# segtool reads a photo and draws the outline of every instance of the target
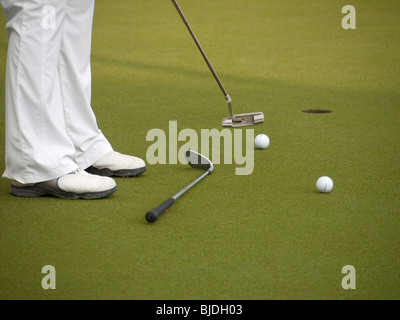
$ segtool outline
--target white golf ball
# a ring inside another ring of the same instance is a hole
[[[255,146],[259,149],[265,149],[269,146],[270,142],[270,140],[268,136],[264,134],[260,134],[256,136],[255,141]]]
[[[326,176],[322,176],[317,180],[316,185],[316,186],[319,192],[324,193],[328,193],[332,190],[333,186],[333,182],[332,179]]]

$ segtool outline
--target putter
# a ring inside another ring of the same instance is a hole
[[[264,115],[262,112],[258,112],[239,114],[233,114],[232,107],[232,101],[230,97],[218,76],[206,54],[199,42],[188,22],[176,0],[171,0],[173,4],[178,12],[183,22],[187,28],[209,68],[220,88],[226,100],[228,107],[229,115],[222,120],[222,126],[227,127],[235,127],[248,126],[264,122]]]
[[[186,160],[190,166],[197,169],[202,169],[207,171],[201,175],[201,176],[191,183],[184,188],[172,197],[168,199],[161,204],[157,207],[150,211],[146,213],[145,217],[148,222],[155,222],[161,214],[165,212],[175,201],[178,198],[184,193],[200,181],[214,170],[214,167],[212,163],[209,159],[197,152],[192,150],[188,150],[185,154]]]

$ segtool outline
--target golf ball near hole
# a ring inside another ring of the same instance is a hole
[[[332,190],[333,186],[333,182],[332,179],[326,176],[323,176],[319,178],[316,183],[316,186],[319,192],[324,193],[328,193]]]
[[[269,146],[270,142],[270,140],[268,136],[264,134],[260,134],[256,136],[255,141],[255,146],[259,149],[265,149]]]

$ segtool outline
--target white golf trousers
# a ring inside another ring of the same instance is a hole
[[[32,183],[54,179],[79,168],[85,169],[111,151],[112,147],[99,129],[91,105],[91,78],[90,57],[94,0],[0,0],[7,21],[6,28],[8,40],[8,50],[6,70],[6,168],[3,177],[23,183]]]

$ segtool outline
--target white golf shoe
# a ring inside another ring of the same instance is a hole
[[[22,184],[12,180],[10,189],[11,193],[16,196],[34,198],[32,197],[52,196],[64,199],[98,199],[107,197],[113,194],[117,188],[115,181],[111,178],[98,176],[90,174],[82,170],[79,169],[68,174],[52,180],[48,181],[31,184]]]
[[[101,176],[114,177],[133,177],[141,174],[146,171],[146,167],[145,162],[141,159],[137,157],[126,155],[113,151],[112,151],[107,154],[101,159],[85,170],[90,173]]]

